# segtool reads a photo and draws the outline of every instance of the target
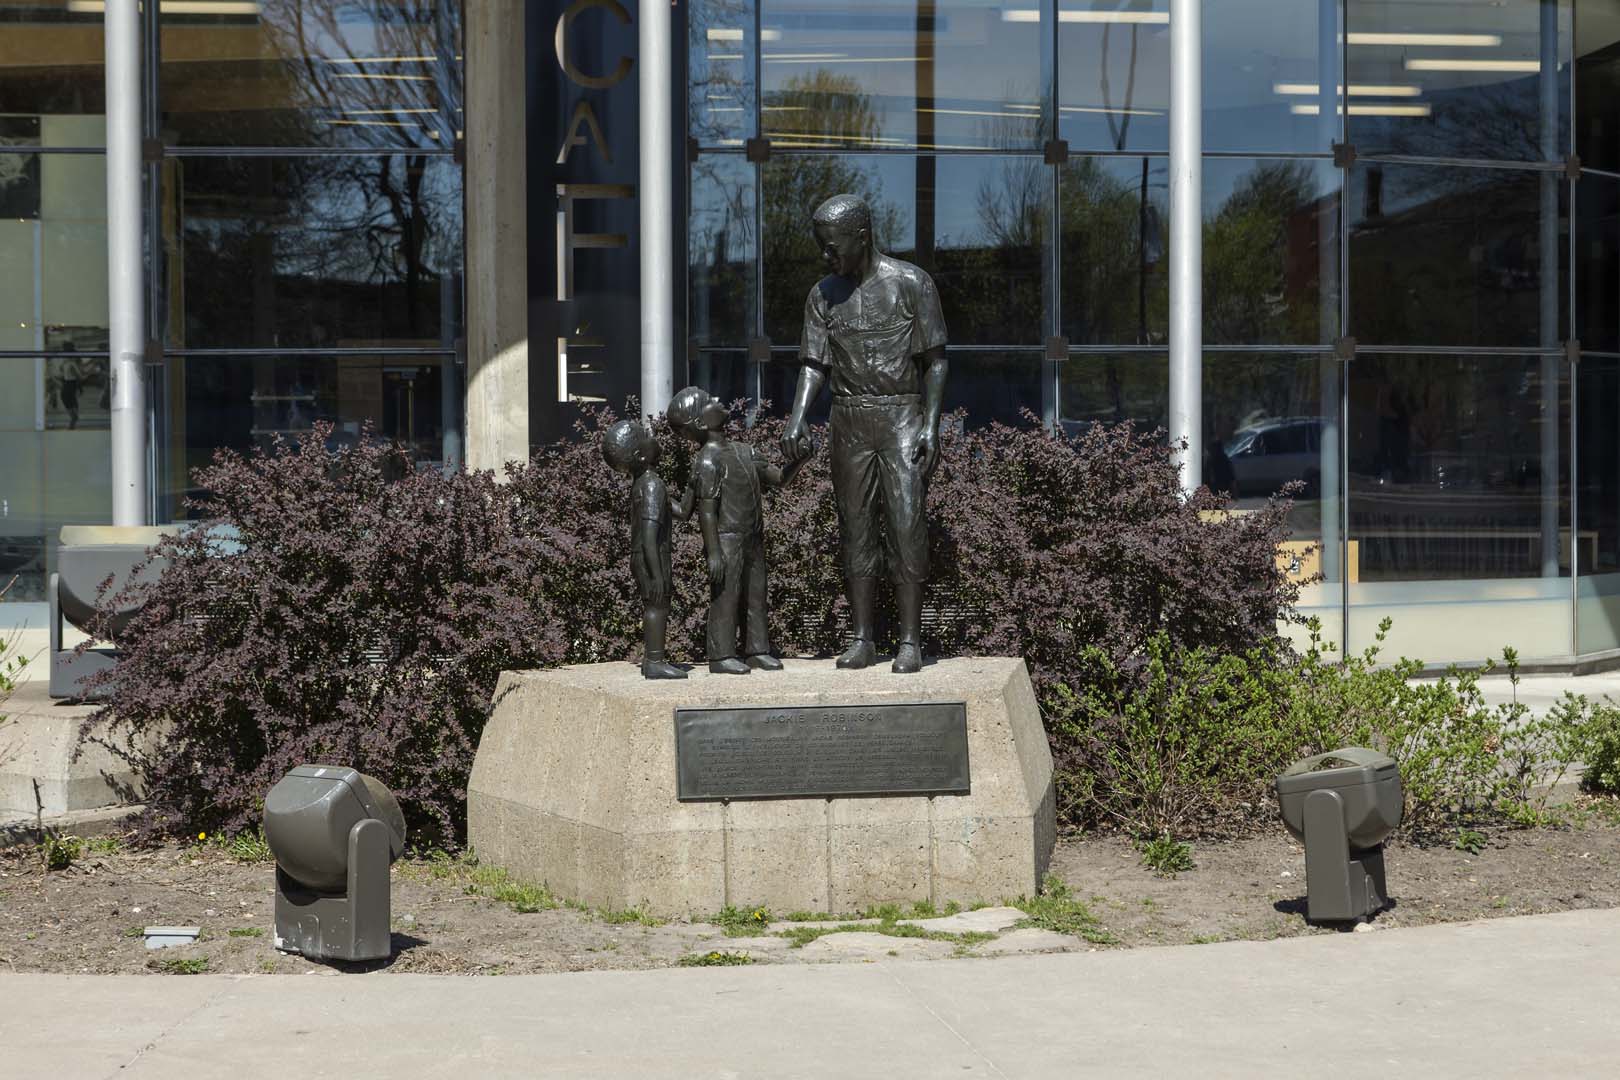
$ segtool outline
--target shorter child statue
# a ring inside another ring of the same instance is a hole
[[[693,459],[690,483],[680,507],[688,511],[694,500],[702,529],[711,593],[706,639],[710,672],[725,674],[748,674],[751,668],[779,670],[783,664],[772,654],[768,635],[767,582],[763,525],[762,487],[778,487],[789,481],[799,464],[782,468],[765,462],[751,445],[729,439],[725,433],[729,410],[699,387],[688,387],[674,395],[666,415],[674,430],[700,445]],[[744,608],[744,660],[738,657],[738,607]]]
[[[686,671],[667,662],[665,654],[666,633],[671,601],[671,511],[666,486],[655,467],[660,457],[660,446],[649,429],[640,422],[622,419],[606,431],[602,443],[602,455],[612,469],[631,476],[631,563],[643,603],[644,656],[641,673],[648,679],[686,679]]]

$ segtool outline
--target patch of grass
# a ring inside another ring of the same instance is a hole
[[[1019,897],[1012,905],[1025,913],[1025,917],[1015,924],[1017,928],[1039,928],[1076,936],[1094,944],[1105,945],[1118,944],[1118,939],[1107,931],[1090,911],[1084,902],[1072,894],[1067,884],[1055,875],[1049,874],[1044,883],[1042,893],[1034,898]]]
[[[86,839],[84,843],[85,851],[90,854],[105,855],[115,854],[123,850],[123,842],[120,837],[112,835],[106,835]]]
[[[126,928],[122,936],[127,939],[143,939],[145,935],[144,926],[132,926]]]
[[[39,847],[43,865],[47,871],[62,871],[68,869],[77,860],[82,857],[85,851],[85,842],[82,838],[71,835],[47,835]]]
[[[1191,846],[1187,842],[1174,840],[1168,834],[1143,841],[1137,845],[1142,864],[1159,876],[1172,878],[1180,873],[1195,869]]]
[[[264,933],[263,929],[259,927],[239,927],[229,929],[228,936],[238,938],[253,938],[262,937]]]
[[[739,966],[755,963],[754,957],[745,952],[715,950],[707,952],[683,955],[678,961],[679,966],[688,967]]]
[[[272,861],[274,856],[260,827],[250,832],[244,831],[227,840],[222,841],[222,845],[229,856],[234,860],[241,863],[259,863]]]
[[[176,957],[162,960],[157,965],[157,969],[165,974],[182,975],[195,975],[205,973],[208,966],[208,961],[206,957],[196,957],[182,958]]]
[[[727,937],[739,937],[758,936],[764,934],[772,919],[770,911],[765,907],[741,908],[732,905],[728,905],[719,912],[705,921],[720,927]]]
[[[657,917],[640,906],[623,909],[602,909],[591,912],[595,917],[611,925],[637,924],[652,927],[663,926],[667,920]]]
[[[518,914],[529,914],[560,907],[560,902],[545,886],[514,881],[505,869],[464,863],[459,871],[464,880],[464,894],[482,896],[511,906]]]
[[[1195,935],[1191,938],[1189,943],[1196,945],[1217,943],[1223,940],[1220,935],[1212,934]]]
[[[1466,828],[1459,828],[1452,844],[1453,849],[1472,855],[1477,855],[1485,848],[1487,839],[1484,833],[1474,829]]]

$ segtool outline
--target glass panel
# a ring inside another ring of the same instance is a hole
[[[1561,173],[1360,163],[1350,173],[1350,306],[1348,332],[1362,343],[1417,345],[1557,346],[1567,336],[1567,185]]]
[[[162,10],[160,89],[166,140],[176,145],[451,147],[462,125],[461,5],[453,0],[273,0],[238,14],[241,4],[224,13],[204,12],[205,5],[184,5],[185,11]]]
[[[104,146],[102,116],[105,111],[103,16],[100,10],[71,10],[79,5],[26,0],[0,0],[0,107],[7,115],[0,118],[0,145],[6,145],[16,131],[8,129],[14,120],[27,118],[36,125],[34,142],[48,146]]]
[[[1331,355],[1238,354],[1206,353],[1203,359],[1203,480],[1211,490],[1232,495],[1231,509],[1240,513],[1256,510],[1288,484],[1297,484],[1288,518],[1291,533],[1278,555],[1302,591],[1296,611],[1319,619],[1324,640],[1337,642],[1342,632],[1343,560],[1340,400],[1341,362]],[[1286,632],[1299,645],[1304,646],[1309,632],[1292,626]]]
[[[1620,171],[1620,7],[1611,0],[1580,0],[1577,5],[1575,53],[1576,105],[1576,151],[1584,165],[1595,168]]]
[[[165,228],[179,230],[179,242],[167,236],[184,290],[184,320],[170,326],[170,343],[195,347],[340,347],[378,344],[451,345],[460,331],[460,280],[462,260],[461,171],[452,159],[436,156],[386,157],[186,158],[176,161],[177,222],[165,219]]]
[[[369,356],[290,355],[242,357],[170,357],[165,372],[148,390],[163,402],[164,429],[160,433],[160,497],[168,498],[174,516],[182,514],[181,498],[192,492],[192,471],[210,463],[218,448],[242,451],[271,446],[276,435],[293,438],[322,421],[333,424],[332,445],[352,444],[368,432],[406,448],[419,464],[443,463],[447,428],[454,432],[459,417],[445,417],[445,402],[457,402],[456,382],[463,377],[451,357],[381,355]]]
[[[1042,310],[1043,248],[1049,214],[1052,172],[1038,157],[918,157],[915,211],[918,249],[913,260],[931,272],[938,288],[952,344],[1037,344],[1044,340]]]
[[[702,349],[694,352],[689,361],[688,382],[706,390],[713,396],[728,403],[749,398],[748,357],[746,352],[738,350]]]
[[[105,206],[105,161],[100,155],[0,155],[0,349],[54,351],[105,351],[107,347],[107,266]]]
[[[1076,344],[1164,344],[1167,339],[1168,285],[1166,256],[1169,238],[1167,161],[1161,158],[1074,158],[1059,167],[1063,332]]]
[[[1339,200],[1340,171],[1328,161],[1209,159],[1204,162],[1203,311],[1204,340],[1211,344],[1326,344],[1338,336]]]
[[[8,404],[0,416],[0,453],[7,466],[0,474],[0,583],[17,577],[4,599],[8,602],[43,602],[46,576],[53,569],[56,538],[62,525],[106,523],[111,503],[110,444],[105,396],[106,360],[70,360],[54,357],[0,359],[0,393]],[[48,430],[36,429],[36,411],[44,413]],[[72,386],[63,376],[83,373],[85,379]]]
[[[1169,70],[1169,0],[1060,0],[1058,39],[1059,137],[1068,141],[1072,151],[1168,149]],[[1026,7],[1039,6],[1031,0]]]
[[[1042,144],[1040,117],[1042,48],[1037,6],[1033,1],[1018,10],[979,0],[762,0],[762,105],[764,134],[780,146],[924,148],[1036,147]]]
[[[1584,356],[1579,364],[1578,467],[1577,503],[1579,520],[1575,549],[1580,574],[1577,609],[1577,648],[1581,654],[1620,647],[1620,358]]]
[[[1164,429],[1167,425],[1168,359],[1166,355],[1157,353],[1117,354],[1074,354],[1062,364],[1059,377],[1058,403],[1060,426],[1069,435],[1080,435],[1096,424],[1132,423],[1143,433]]]
[[[1576,183],[1577,203],[1575,241],[1576,337],[1586,349],[1599,350],[1620,350],[1620,181],[1588,173],[1582,176]]]
[[[914,257],[914,198],[916,174],[915,159],[906,155],[862,156],[776,155],[762,168],[765,320],[766,334],[776,344],[798,346],[806,296],[826,272],[811,230],[811,217],[817,205],[835,193],[846,192],[863,196],[873,213],[874,241],[880,250],[908,260]]]
[[[996,422],[1021,427],[1039,424],[1042,406],[1041,377],[1045,365],[1044,354],[1036,351],[995,353],[952,349],[948,353],[949,369],[945,392],[944,411],[964,410],[966,427],[973,428]]]
[[[1561,160],[1568,148],[1570,14],[1567,0],[1502,0],[1488,4],[1469,0],[1413,3],[1408,0],[1353,0],[1348,7],[1349,140],[1360,154],[1394,153],[1419,156],[1520,160]]]
[[[1214,0],[1207,5],[1203,28],[1203,125],[1205,150],[1217,151],[1327,153],[1340,134],[1337,89],[1338,53],[1338,2],[1332,0]],[[1328,71],[1325,100],[1319,72]]]
[[[755,4],[750,0],[691,0],[688,17],[689,41],[689,134],[704,146],[740,146],[754,134]]]
[[[690,224],[688,238],[690,309],[690,337],[700,346],[726,345],[743,346],[754,336],[755,275],[755,167],[739,155],[704,155],[691,165],[690,198]]]
[[[1210,344],[1315,344],[1329,342],[1338,332],[1338,171],[1325,161],[1211,159],[1204,161],[1204,334]],[[1165,344],[1168,326],[1168,166],[1165,158],[1075,158],[1061,167],[1063,328],[1072,341],[1093,344]]]
[[[1563,357],[1385,357],[1362,354],[1349,365],[1349,504],[1347,557],[1352,649],[1366,648],[1380,618],[1394,619],[1387,655],[1406,655],[1433,662],[1482,659],[1512,645],[1527,657],[1567,655],[1571,648],[1568,526],[1568,385]]]

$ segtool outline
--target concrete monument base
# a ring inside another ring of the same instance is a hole
[[[973,903],[1034,894],[1047,868],[1055,837],[1052,762],[1027,669],[1020,658],[957,658],[930,664],[918,675],[894,675],[884,665],[863,671],[837,671],[831,660],[787,660],[784,671],[726,677],[697,669],[684,681],[644,681],[636,665],[621,663],[502,674],[468,785],[469,842],[480,861],[506,869],[517,880],[545,885],[563,898],[610,909],[641,906],[660,914],[710,914],[727,905],[767,906],[774,911],[846,912],[881,902]],[[965,702],[972,792],[968,795],[786,798],[683,803],[676,800],[676,707],[873,705],[898,702]]]

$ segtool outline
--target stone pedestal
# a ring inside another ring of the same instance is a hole
[[[785,671],[721,677],[696,669],[686,681],[647,681],[631,663],[502,674],[469,782],[469,842],[481,862],[505,868],[517,880],[544,884],[562,897],[609,909],[642,906],[661,914],[713,913],[728,904],[765,906],[775,911],[845,912],[880,902],[973,903],[1033,894],[1047,867],[1055,837],[1052,762],[1027,670],[1021,658],[959,658],[928,665],[920,675],[896,676],[883,667],[855,672],[836,670],[831,660],[787,661]],[[932,701],[965,702],[971,782],[969,795],[761,799],[683,803],[676,800],[676,707],[867,705]]]

